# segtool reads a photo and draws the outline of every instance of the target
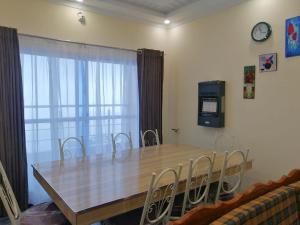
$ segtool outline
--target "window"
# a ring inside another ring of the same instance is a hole
[[[59,159],[58,137],[64,139],[71,136],[79,137],[83,135],[88,154],[111,152],[111,133],[128,132],[132,133],[134,147],[138,147],[139,139],[138,89],[136,53],[130,51],[75,44],[57,41],[21,36],[20,41],[24,94],[25,122],[27,153],[29,169],[29,186],[30,202],[36,203],[47,199],[46,195],[33,178],[30,167],[32,163]],[[76,149],[76,143],[68,147]],[[128,143],[119,143],[124,145]],[[40,191],[36,191],[37,187]]]

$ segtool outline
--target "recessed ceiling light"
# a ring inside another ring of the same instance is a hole
[[[83,2],[85,0],[75,0],[78,2]]]
[[[164,19],[164,24],[168,25],[169,23],[170,25],[171,21],[167,19],[165,21]]]

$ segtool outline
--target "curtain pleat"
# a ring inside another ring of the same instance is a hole
[[[111,134],[122,132],[131,132],[134,148],[138,147],[139,141],[138,85],[136,52],[56,41],[37,38],[19,36],[22,65],[22,72],[24,83],[24,93],[27,154],[28,164],[40,163],[59,159],[59,152],[58,139],[65,139],[69,137],[83,137],[88,155],[111,153]],[[32,170],[29,165],[28,179],[29,183],[29,203],[36,204],[51,200],[32,174]],[[65,146],[70,152],[65,158],[77,157],[81,156],[80,146],[75,142],[70,142]],[[128,142],[125,138],[119,139],[118,150],[128,148]]]
[[[146,49],[139,49],[137,54],[139,95],[140,121],[140,130],[144,132],[144,131],[149,130],[153,130],[157,129],[159,134],[160,142],[163,143],[162,136],[162,111],[163,89],[164,58],[164,54],[162,51]]]
[[[5,169],[15,195],[21,209],[24,210],[28,207],[28,195],[27,172],[26,145],[25,140],[24,109],[23,104],[23,93],[20,58],[19,46],[17,30],[15,29],[0,27],[0,159]],[[0,210],[0,215],[3,215],[4,211],[3,206]]]

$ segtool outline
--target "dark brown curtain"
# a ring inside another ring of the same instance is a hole
[[[164,61],[164,54],[162,51],[146,49],[139,49],[137,54],[138,68],[139,99],[140,128],[143,132],[150,129],[154,130],[157,129],[159,133],[161,143],[163,143],[162,136],[162,111],[163,89],[163,83]]]
[[[3,164],[17,200],[22,210],[26,209],[28,204],[27,164],[25,141],[24,115],[22,82],[20,56],[17,29],[15,29],[0,27],[0,159]],[[3,215],[5,209],[1,208],[0,214]]]

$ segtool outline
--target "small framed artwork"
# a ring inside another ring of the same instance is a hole
[[[285,36],[286,42],[286,57],[289,57],[300,56],[300,16],[299,16],[297,17],[296,17],[289,19],[286,20],[286,32]]]
[[[277,53],[270,53],[272,54],[268,54],[260,55],[259,58],[259,68],[260,72],[270,72],[277,71]]]
[[[244,88],[243,93],[244,99],[254,99],[255,97],[255,80],[256,66],[245,66],[244,69]]]

